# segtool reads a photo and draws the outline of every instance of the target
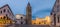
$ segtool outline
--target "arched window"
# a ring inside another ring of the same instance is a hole
[[[7,18],[5,17],[4,15],[3,19]]]
[[[8,20],[8,15],[6,13],[6,17]]]
[[[6,12],[5,8],[3,11],[4,12]]]
[[[41,24],[41,22],[38,23]]]
[[[1,13],[2,15],[2,10]]]
[[[34,24],[36,24],[35,22]]]
[[[43,23],[46,24],[46,22]]]
[[[20,18],[23,19],[23,17]]]

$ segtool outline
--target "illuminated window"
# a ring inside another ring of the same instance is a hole
[[[8,19],[8,15],[6,14],[7,19]]]
[[[5,17],[4,15],[3,19],[7,18]]]
[[[41,24],[40,21],[39,24]]]
[[[2,20],[2,17],[1,18]]]
[[[35,22],[34,24],[36,24]]]
[[[46,24],[46,22],[43,23]]]

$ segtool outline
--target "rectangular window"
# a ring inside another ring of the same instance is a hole
[[[58,17],[58,24],[59,22],[59,15]]]
[[[60,5],[58,5],[57,8],[57,12],[60,12]]]

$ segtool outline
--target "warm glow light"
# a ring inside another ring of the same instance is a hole
[[[50,25],[51,24],[51,20],[49,16],[44,17],[46,18],[36,18],[36,20],[32,20],[32,26],[33,24],[38,25],[45,25],[43,24]]]
[[[5,20],[4,16],[0,16],[0,27],[2,27],[6,25],[7,23],[7,25],[12,23],[14,21],[7,19],[7,16]]]

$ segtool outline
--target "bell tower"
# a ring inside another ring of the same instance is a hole
[[[26,16],[27,20],[26,21],[28,25],[31,25],[32,21],[31,22],[32,18],[32,15],[31,8],[29,0],[26,8]]]

